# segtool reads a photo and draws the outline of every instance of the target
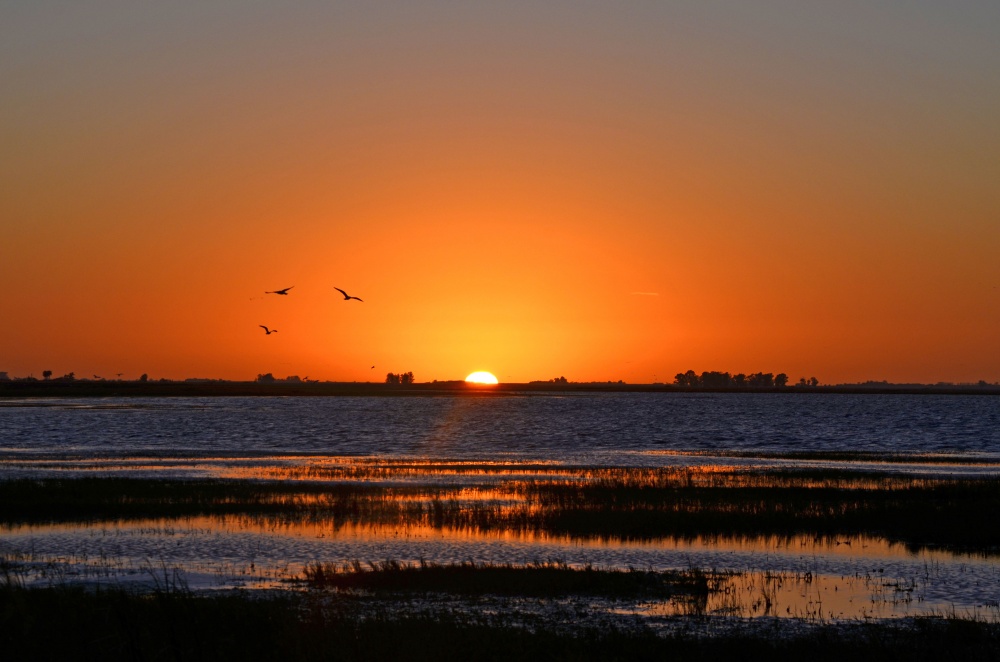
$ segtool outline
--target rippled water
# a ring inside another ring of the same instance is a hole
[[[277,519],[241,516],[146,520],[87,524],[27,525],[1,528],[0,553],[22,565],[30,581],[37,585],[70,581],[150,584],[174,581],[169,572],[193,588],[276,587],[301,574],[305,565],[319,561],[346,564],[355,560],[446,563],[476,562],[527,564],[557,560],[570,565],[663,570],[697,568],[718,573],[717,588],[705,606],[707,614],[790,617],[831,620],[903,617],[924,614],[974,616],[1000,622],[1000,563],[996,557],[912,549],[865,536],[835,539],[806,536],[777,537],[665,539],[636,542],[593,540],[520,532],[485,532],[414,526],[389,527],[287,522]],[[628,607],[632,612],[658,616],[690,613],[684,605],[656,603]]]
[[[598,393],[594,394],[407,397],[320,397],[16,400],[0,402],[0,458],[42,454],[90,456],[162,455],[181,456],[287,453],[413,457],[544,459],[568,463],[631,464],[650,451],[691,451],[937,453],[1000,458],[1000,397],[943,395],[737,394]]]

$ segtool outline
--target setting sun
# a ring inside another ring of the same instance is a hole
[[[465,380],[467,383],[482,384],[498,384],[498,380],[494,375],[489,372],[483,371],[477,371],[467,376]]]

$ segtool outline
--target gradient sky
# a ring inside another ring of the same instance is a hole
[[[0,0],[0,369],[14,376],[75,372],[77,376],[253,379],[259,372],[343,381],[382,381],[386,372],[414,371],[417,381],[460,379],[474,370],[490,370],[504,382],[539,379],[669,381],[682,370],[771,371],[833,383],[884,379],[901,382],[1000,381],[1000,3],[896,1],[466,2],[329,2]],[[335,285],[366,300],[343,302]],[[288,297],[263,294],[292,285]],[[259,323],[280,331],[265,337]]]

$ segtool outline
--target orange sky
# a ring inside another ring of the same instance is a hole
[[[808,8],[797,2],[561,3],[288,3],[268,8],[221,0],[150,8],[113,0],[86,8],[60,0],[0,8],[0,370],[15,376],[58,374],[253,379],[259,372],[334,380],[382,380],[386,372],[414,371],[417,381],[457,379],[487,369],[506,382],[538,379],[667,381],[683,370],[771,371],[833,383],[884,379],[903,382],[1000,380],[1000,8],[990,1],[917,9],[909,1]],[[342,302],[335,285],[366,300]],[[287,298],[262,292],[295,285]],[[265,337],[259,323],[280,331]]]

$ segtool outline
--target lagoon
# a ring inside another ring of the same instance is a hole
[[[609,481],[625,492],[649,476],[686,475],[680,488],[725,490],[726,499],[746,488],[796,490],[813,487],[847,495],[844,507],[893,489],[908,494],[952,481],[992,481],[1000,474],[1000,398],[991,396],[810,394],[505,393],[497,396],[21,399],[0,401],[0,481],[93,478],[197,484],[203,480],[272,486],[295,505],[275,513],[249,505],[234,512],[127,514],[98,510],[86,517],[53,515],[50,521],[8,516],[0,531],[0,553],[31,584],[65,582],[128,584],[158,582],[166,571],[195,590],[292,588],[308,563],[399,562],[528,564],[554,561],[577,567],[701,570],[713,573],[716,591],[704,608],[711,613],[752,618],[766,616],[836,620],[878,619],[950,613],[997,621],[1000,572],[998,549],[896,539],[887,534],[784,530],[756,535],[731,531],[614,533],[629,511],[604,511],[611,534],[554,528],[535,495],[581,486],[592,491]],[[378,514],[346,516],[310,506],[314,494],[333,488],[377,491]],[[669,604],[610,605],[607,610],[660,617],[672,613]],[[535,521],[520,515],[534,509],[544,511]],[[629,507],[663,508],[662,500]],[[998,526],[985,512],[982,527]],[[934,504],[934,491],[921,497]]]

